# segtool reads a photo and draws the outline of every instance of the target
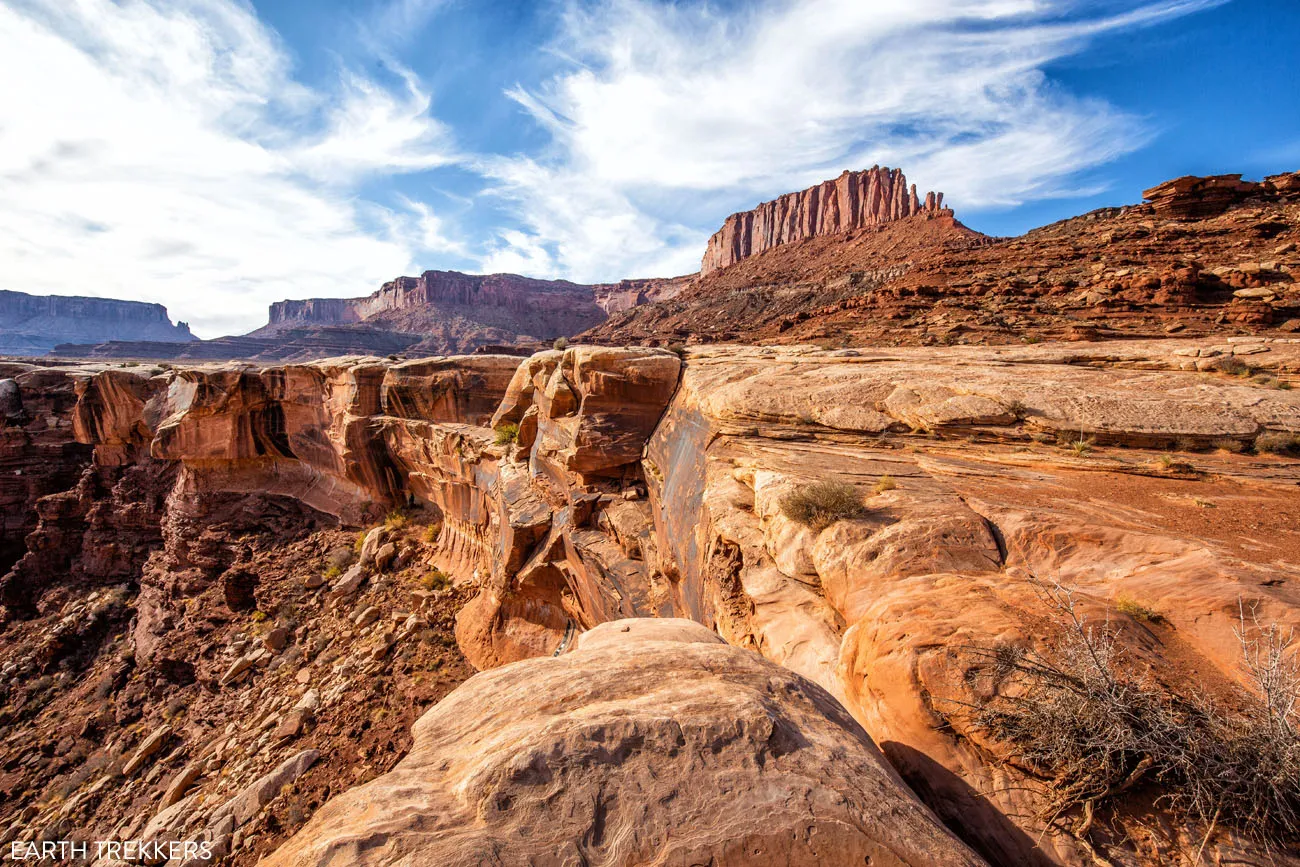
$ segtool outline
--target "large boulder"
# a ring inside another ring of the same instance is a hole
[[[392,772],[329,801],[298,834],[262,863],[268,867],[343,865],[556,865],[569,864],[742,865],[976,865],[982,863],[902,787],[868,736],[835,700],[818,686],[747,651],[725,644],[709,630],[691,621],[642,619],[609,622],[585,633],[567,655],[527,660],[476,675],[415,723],[412,751]]]

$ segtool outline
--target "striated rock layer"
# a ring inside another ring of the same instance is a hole
[[[927,193],[923,202],[918,199],[915,184],[909,187],[901,170],[876,167],[860,172],[846,171],[837,178],[799,192],[787,194],[750,210],[731,215],[709,240],[699,273],[704,275],[775,247],[819,236],[837,234],[920,215],[952,214],[942,207],[942,193]]]
[[[640,619],[608,622],[582,635],[573,653],[515,663],[474,677],[415,723],[412,751],[393,771],[330,802],[289,842],[263,863],[267,867],[325,867],[329,865],[549,865],[578,864],[746,867],[842,864],[941,867],[982,863],[897,785],[879,752],[861,729],[822,688],[755,655],[727,645],[706,628],[689,621]]]
[[[0,289],[0,353],[14,355],[42,355],[62,343],[93,343],[109,340],[133,340],[187,342],[195,340],[184,321],[173,325],[163,305],[142,302],[79,296],[40,296]]]

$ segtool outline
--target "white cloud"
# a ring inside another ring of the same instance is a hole
[[[430,97],[408,73],[398,93],[354,75],[345,75],[339,94],[323,94],[294,83],[286,51],[249,8],[236,0],[39,0],[0,7],[0,167],[0,268],[7,288],[39,293],[88,294],[159,301],[206,336],[247,330],[264,323],[265,304],[286,297],[361,294],[413,266],[413,255],[431,240],[447,243],[428,207],[397,213],[357,198],[355,184],[364,177],[422,170],[457,159],[448,131],[428,116]]]
[[[1098,34],[1143,26],[1219,4],[1225,0],[1165,0],[1106,15],[1107,3],[1039,0],[775,0],[724,12],[711,5],[608,0],[569,6],[554,49],[570,63],[541,86],[513,88],[508,94],[554,137],[555,155],[540,167],[523,158],[490,167],[528,225],[527,246],[549,251],[552,269],[600,279],[639,271],[649,236],[674,247],[674,262],[702,253],[703,237],[683,231],[685,195],[722,195],[735,209],[875,162],[903,167],[922,189],[942,189],[959,209],[1010,205],[1076,191],[1075,176],[1141,146],[1149,139],[1144,123],[1103,102],[1060,93],[1040,71],[1050,62],[1079,51]],[[512,242],[504,238],[496,256],[508,260]]]

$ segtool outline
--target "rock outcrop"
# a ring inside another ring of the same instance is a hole
[[[43,355],[61,343],[96,343],[113,340],[167,341],[181,343],[195,340],[186,323],[172,324],[165,307],[159,304],[81,296],[41,296],[0,289],[0,354],[17,355]]]
[[[846,171],[837,178],[799,192],[787,194],[750,210],[731,215],[710,239],[701,266],[701,276],[775,247],[826,235],[834,235],[921,215],[952,214],[942,208],[942,193],[927,193],[923,202],[918,198],[915,185],[909,187],[901,170],[876,167],[863,171]]]
[[[973,722],[969,710],[987,699],[970,648],[1048,648],[1053,614],[1034,589],[1033,576],[1070,584],[1090,619],[1122,625],[1119,646],[1139,670],[1174,689],[1204,688],[1244,707],[1252,701],[1236,635],[1242,606],[1283,629],[1300,625],[1298,512],[1300,397],[1281,386],[1300,375],[1300,341],[1235,337],[991,347],[827,349],[734,346],[674,351],[576,346],[520,358],[472,356],[401,363],[354,357],[304,365],[2,371],[18,382],[24,413],[58,405],[62,436],[95,453],[70,490],[40,498],[25,553],[2,583],[14,600],[5,640],[28,636],[4,682],[30,714],[45,701],[28,681],[42,672],[76,671],[74,651],[129,633],[132,663],[157,684],[202,677],[230,714],[258,699],[242,685],[284,681],[274,647],[306,641],[295,629],[236,638],[234,625],[254,611],[313,612],[358,659],[353,665],[328,652],[307,677],[327,678],[333,703],[387,664],[436,598],[465,658],[503,690],[543,696],[561,734],[570,720],[594,718],[558,701],[585,681],[551,689],[624,618],[687,618],[817,684],[862,725],[909,788],[976,853],[995,864],[1178,863],[1205,842],[1205,858],[1262,865],[1258,847],[1231,827],[1208,830],[1166,808],[1156,779],[1085,820],[1076,813],[1050,820],[1051,784]],[[454,833],[473,853],[547,809],[524,793],[508,807],[494,795],[538,785],[531,770],[457,741],[462,770],[422,763],[405,790],[443,805],[423,818],[432,826],[464,809],[491,820]],[[304,729],[292,695],[238,740],[248,755],[245,786],[294,753],[263,749]],[[853,487],[864,507],[816,528],[787,515],[786,496],[828,477]],[[19,791],[9,828],[30,808],[42,828],[58,825],[61,806],[23,788],[30,765],[18,761],[0,788]],[[614,690],[610,708],[639,707],[634,691],[671,701],[668,660]],[[179,775],[197,756],[163,752],[128,782],[134,797],[168,792],[157,766]],[[420,601],[385,618],[393,576],[408,575],[413,555],[430,572]],[[395,508],[414,505],[429,517],[417,536],[399,525],[373,527],[353,546],[333,525],[372,525]],[[390,827],[412,842],[413,816],[387,812],[393,777],[364,818],[369,836]],[[332,574],[276,583],[310,543],[315,564],[342,541],[345,549]],[[557,805],[595,778],[595,764],[549,764]],[[208,809],[239,791],[200,781],[184,827],[207,828]],[[416,738],[491,726],[458,704]],[[308,786],[353,759],[325,751],[303,778]],[[342,813],[331,811],[325,840],[350,859]],[[19,715],[13,756],[27,756],[42,739]],[[523,687],[509,664],[536,657],[542,685]],[[230,644],[198,651],[215,611]],[[133,684],[119,664],[101,660],[103,683]],[[622,768],[680,772],[673,756]],[[463,771],[470,802],[442,801]],[[67,618],[57,641],[26,627]],[[675,808],[661,807],[635,824],[650,831]],[[317,864],[308,835],[292,853]],[[575,806],[564,821],[594,822]],[[117,738],[118,757],[139,740]],[[284,559],[266,567],[283,537]],[[390,857],[380,844],[361,857]]]
[[[1241,173],[1203,177],[1187,176],[1171,180],[1144,191],[1143,196],[1149,202],[1158,216],[1183,220],[1203,219],[1221,214],[1234,205],[1253,199],[1262,202],[1300,195],[1300,172],[1267,177],[1261,182],[1243,181]]]
[[[999,344],[1023,339],[1080,341],[1173,334],[1205,336],[1228,333],[1286,335],[1300,330],[1300,173],[1272,176],[1255,183],[1236,176],[1176,179],[1147,191],[1151,203],[1104,209],[1033,230],[1020,237],[993,240],[960,225],[949,212],[875,225],[838,235],[816,235],[781,246],[779,254],[749,257],[704,274],[673,295],[615,313],[581,339],[614,345],[730,342],[834,345],[908,345]]]
[[[263,864],[270,867],[508,864],[558,865],[571,863],[738,867],[856,864],[941,867],[982,863],[900,788],[870,739],[828,694],[810,682],[723,641],[699,624],[674,620],[623,620],[604,624],[582,635],[573,651],[558,657],[524,661],[475,676],[417,722],[411,752],[393,771],[326,804],[307,826]]]

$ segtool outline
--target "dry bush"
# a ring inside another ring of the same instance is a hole
[[[1214,449],[1221,451],[1232,453],[1240,453],[1244,450],[1244,446],[1240,441],[1226,438],[1214,439],[1211,444]]]
[[[890,474],[884,474],[878,480],[873,490],[878,495],[897,488],[897,484]]]
[[[835,481],[820,481],[803,486],[781,498],[780,509],[783,515],[793,521],[820,530],[838,521],[862,517],[866,512],[862,498],[851,484]]]
[[[1180,695],[1138,672],[1117,643],[1118,627],[1088,624],[1069,589],[1038,584],[1038,588],[1058,618],[1060,628],[1051,650],[1044,653],[1006,645],[969,651],[982,663],[974,677],[992,680],[991,698],[972,707],[975,727],[1012,748],[1010,761],[1043,780],[1047,802],[1040,819],[1063,829],[1062,816],[1080,813],[1074,833],[1082,838],[1091,825],[1095,810],[1112,804],[1135,784],[1151,782],[1161,788],[1157,802],[1206,827],[1206,839],[1217,825],[1230,825],[1269,846],[1293,845],[1300,831],[1300,668],[1292,632],[1258,624],[1242,613],[1239,635],[1246,667],[1259,693],[1241,696],[1235,708],[1228,708],[1200,694]]]
[[[1257,453],[1264,453],[1285,454],[1300,453],[1300,434],[1285,432],[1267,432],[1259,435],[1255,440],[1254,448]]]

